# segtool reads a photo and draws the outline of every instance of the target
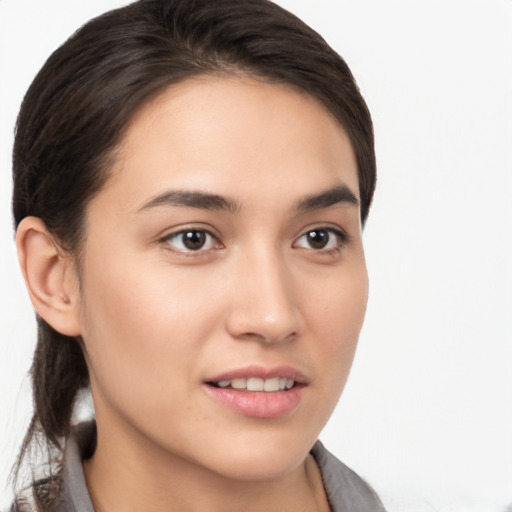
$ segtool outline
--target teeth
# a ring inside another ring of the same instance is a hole
[[[247,390],[250,391],[263,391],[264,389],[264,380],[260,378],[248,378],[247,381]]]
[[[219,387],[224,388],[231,386],[231,388],[239,390],[273,392],[287,390],[291,389],[294,385],[294,380],[283,377],[277,377],[266,379],[252,377],[248,378],[237,378],[230,380],[222,380],[216,383]]]
[[[276,378],[266,379],[264,382],[264,391],[269,392],[278,391],[279,389],[279,379],[277,376]]]
[[[247,383],[247,382],[245,378],[236,378],[238,379],[233,379],[231,382],[231,386],[235,389],[246,389]]]

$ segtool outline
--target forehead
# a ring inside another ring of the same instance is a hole
[[[247,195],[276,191],[302,194],[344,183],[358,196],[357,166],[349,139],[337,120],[318,100],[290,86],[271,84],[243,77],[223,77],[201,76],[171,87],[142,106],[133,117],[122,140],[107,188],[124,194],[125,200],[142,201],[166,188],[203,190],[243,199]]]

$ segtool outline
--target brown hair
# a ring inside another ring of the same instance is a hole
[[[199,74],[247,74],[269,82],[289,84],[315,97],[336,117],[349,136],[357,159],[362,222],[366,221],[375,186],[376,175],[373,132],[370,114],[346,63],[318,34],[289,12],[268,0],[142,0],[107,13],[87,23],[50,57],[31,85],[23,101],[17,123],[13,157],[14,188],[13,209],[16,227],[25,216],[39,216],[62,247],[78,259],[84,233],[84,212],[86,204],[105,184],[109,174],[109,163],[135,110],[151,97],[167,87]],[[34,407],[33,417],[20,452],[15,475],[36,439],[43,439],[47,447],[50,475],[44,485],[34,486],[36,501],[40,510],[48,510],[58,495],[60,479],[58,465],[65,440],[70,430],[71,415],[78,390],[88,386],[88,375],[80,340],[61,335],[38,317],[38,340],[31,369]]]

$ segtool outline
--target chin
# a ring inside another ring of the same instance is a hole
[[[262,434],[261,429],[257,436],[249,436],[242,434],[238,437],[233,437],[228,443],[220,442],[215,448],[212,443],[205,447],[208,461],[203,459],[202,465],[209,466],[218,474],[231,479],[247,481],[270,480],[283,477],[292,472],[303,463],[316,439],[316,435],[312,440],[289,433],[285,436],[270,433]]]
[[[281,478],[291,473],[304,462],[308,452],[298,455],[282,454],[273,454],[273,456],[266,454],[260,454],[258,457],[249,455],[243,457],[237,456],[231,459],[228,463],[229,467],[222,467],[218,472],[225,477],[235,480],[246,481],[258,481],[273,480]]]

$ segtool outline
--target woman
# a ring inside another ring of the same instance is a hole
[[[21,493],[13,510],[89,511],[142,510],[375,511],[384,509],[370,487],[316,442],[340,395],[348,375],[366,306],[368,284],[361,235],[375,186],[375,161],[371,117],[346,64],[320,37],[291,14],[265,0],[142,0],[89,22],[50,57],[28,91],[19,114],[14,151],[14,212],[19,260],[38,319],[39,334],[32,370],[35,412],[20,454],[19,467],[39,438],[48,443],[47,475],[34,479],[30,493]],[[71,420],[78,392],[91,387],[96,421],[76,427]]]

